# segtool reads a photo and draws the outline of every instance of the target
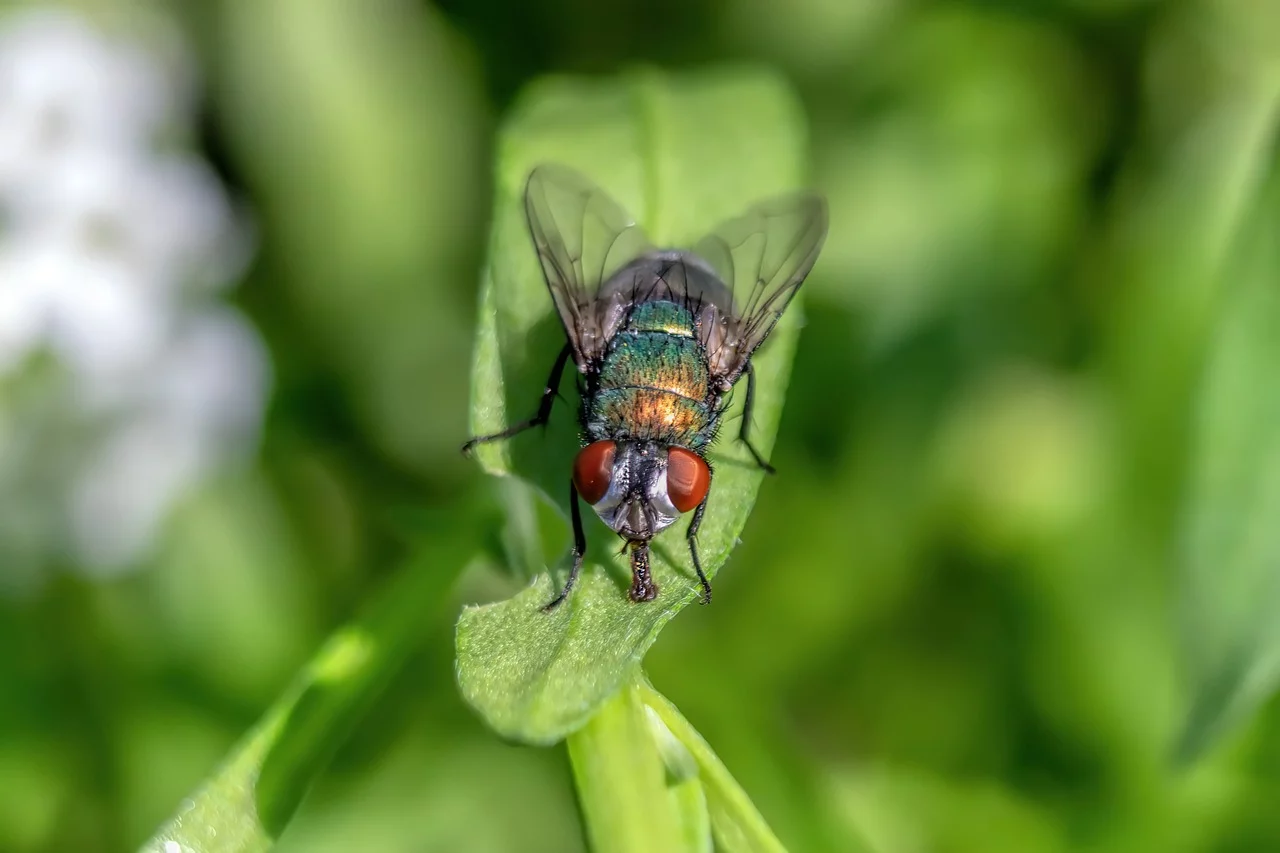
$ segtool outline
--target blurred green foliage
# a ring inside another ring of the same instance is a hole
[[[1280,6],[1248,0],[841,0],[680,2],[312,0],[84,1],[99,14],[145,33],[157,13],[175,16],[198,51],[206,87],[201,144],[256,217],[260,252],[236,296],[266,337],[278,378],[259,463],[191,497],[170,524],[159,556],[138,575],[104,584],[68,574],[32,598],[0,601],[0,851],[117,851],[137,847],[281,692],[330,627],[347,620],[433,527],[421,524],[498,487],[456,452],[465,433],[478,275],[492,185],[491,128],[520,85],[545,72],[609,73],[636,61],[691,68],[733,58],[769,62],[793,80],[809,114],[815,185],[831,198],[831,237],[807,287],[806,318],[768,481],[718,586],[716,603],[676,618],[646,659],[650,677],[707,739],[792,851],[847,851],[862,837],[878,852],[1259,851],[1280,848],[1280,713],[1272,701],[1275,597],[1261,598],[1277,562],[1265,511],[1271,449],[1267,349],[1230,343],[1232,325],[1264,338],[1280,262],[1271,246],[1280,209],[1274,141],[1280,107]],[[467,571],[442,606],[422,616],[425,642],[315,787],[280,841],[280,850],[574,851],[584,847],[564,752],[503,745],[464,708],[454,683],[452,625],[462,604],[504,598],[522,583],[488,561]],[[1174,770],[1172,756],[1193,703],[1209,721],[1228,714],[1242,724],[1195,766]],[[1257,547],[1216,549],[1222,534]]]

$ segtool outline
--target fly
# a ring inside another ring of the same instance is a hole
[[[738,437],[762,471],[775,472],[750,441],[755,380],[750,358],[770,333],[816,261],[827,231],[827,207],[821,195],[805,192],[770,199],[723,223],[690,249],[657,249],[630,215],[587,178],[566,166],[547,164],[534,168],[526,183],[525,208],[531,236],[567,339],[555,362],[535,415],[498,433],[471,438],[462,451],[547,424],[566,362],[572,358],[579,372],[581,441],[570,478],[570,501],[574,540],[572,569],[560,593],[542,609],[550,611],[568,597],[580,573],[586,547],[579,502],[584,501],[625,541],[632,569],[631,601],[651,601],[659,592],[649,570],[649,540],[687,513],[693,513],[685,535],[705,603],[711,600],[711,586],[700,564],[696,538],[708,503],[713,473],[705,455],[718,432],[734,384],[746,376],[746,398]]]

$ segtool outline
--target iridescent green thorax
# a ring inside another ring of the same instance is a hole
[[[705,351],[695,336],[694,316],[683,306],[670,302],[651,302],[637,305],[611,342],[593,383],[587,403],[587,432],[590,440],[627,438],[702,449],[712,436],[715,417],[713,401],[709,400],[709,378]]]

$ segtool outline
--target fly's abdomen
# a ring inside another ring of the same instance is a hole
[[[589,403],[587,431],[595,438],[622,437],[700,448],[709,441],[714,418],[712,406],[708,405],[709,378],[705,354],[694,335],[693,316],[681,306],[664,301],[636,306],[624,327],[615,336],[600,367],[595,395]]]

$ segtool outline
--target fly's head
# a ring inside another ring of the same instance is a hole
[[[599,440],[580,450],[574,462],[573,481],[578,494],[590,505],[607,525],[629,542],[645,542],[670,525],[682,514],[695,509],[705,498],[710,485],[711,473],[706,461],[692,450],[645,441],[623,441]]]

